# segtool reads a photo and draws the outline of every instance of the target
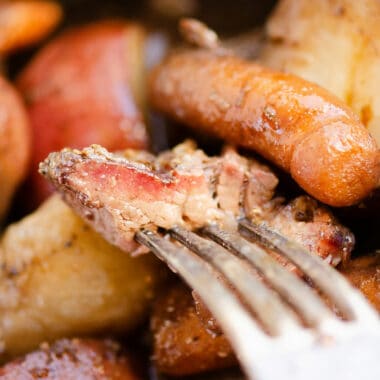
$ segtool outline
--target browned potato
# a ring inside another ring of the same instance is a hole
[[[49,34],[62,18],[62,10],[60,6],[57,2],[48,0],[3,0],[0,4],[0,54],[5,54],[17,49],[37,42]]]
[[[318,1],[298,0],[280,0],[267,24],[267,32],[269,40],[261,53],[261,61],[273,68],[290,72],[317,83],[330,90],[352,107],[380,144],[380,94],[378,90],[380,85],[380,2],[376,0],[322,0]]]
[[[144,46],[144,31],[138,24],[113,21],[104,21],[71,29],[59,36],[43,48],[21,74],[18,80],[18,86],[26,99],[31,120],[33,137],[32,174],[32,193],[38,202],[42,201],[50,192],[48,184],[37,172],[38,165],[50,152],[66,147],[80,148],[96,142],[112,151],[127,148],[148,148],[149,142],[143,119],[142,111],[144,100],[144,64],[143,60]]]
[[[378,311],[380,314],[380,252],[378,252],[353,259],[348,262],[341,270],[342,272],[351,282],[355,286],[362,292]]]
[[[24,178],[26,174],[28,167],[30,155],[30,126],[24,106],[20,97],[13,87],[7,80],[0,76],[0,221],[4,216],[9,207],[13,194],[17,187]]]
[[[0,368],[0,378],[3,380],[33,380],[42,378],[46,380],[95,380],[137,380],[141,378],[136,372],[129,357],[116,342],[110,340],[80,339],[63,339],[51,345],[45,343],[37,350],[13,361]]]
[[[154,292],[166,273],[160,263],[151,254],[135,258],[110,245],[91,229],[65,205],[58,196],[54,196],[41,206],[35,213],[8,227],[0,243],[0,340],[3,345],[5,357],[23,353],[34,348],[43,341],[51,341],[57,338],[92,334],[105,332],[109,333],[129,331],[141,322],[145,317]]]
[[[194,374],[199,372],[222,368],[230,367],[237,363],[236,359],[229,344],[224,335],[207,330],[197,315],[191,293],[184,285],[180,284],[170,288],[156,300],[151,322],[152,329],[154,336],[154,357],[158,370],[164,373],[178,376],[183,375]]]

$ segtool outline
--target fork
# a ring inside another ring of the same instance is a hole
[[[321,259],[277,232],[272,230],[264,223],[241,219],[235,225],[227,224],[222,229],[216,225],[208,225],[196,233],[176,226],[164,235],[148,230],[138,231],[134,239],[147,247],[177,273],[197,292],[216,319],[229,340],[248,379],[261,380],[321,380],[344,380],[351,379],[369,380],[380,379],[380,320],[377,313],[360,293],[347,282],[345,278]],[[304,274],[303,280],[287,270],[267,253],[268,248],[277,252],[298,267]]]

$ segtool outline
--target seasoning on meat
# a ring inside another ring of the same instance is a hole
[[[65,149],[57,153],[52,153],[40,166],[40,171],[62,194],[68,204],[109,241],[127,251],[131,252],[138,245],[132,240],[137,229],[162,227],[167,229],[177,225],[195,229],[210,223],[222,223],[229,218],[243,215],[262,219],[279,231],[296,241],[334,265],[347,258],[352,250],[354,239],[352,234],[337,222],[328,210],[322,206],[315,204],[306,222],[295,215],[294,209],[302,200],[287,204],[273,196],[278,179],[268,168],[251,159],[244,158],[230,148],[225,151],[221,156],[209,157],[190,142],[186,142],[169,151],[162,153],[155,159],[140,153],[128,153],[129,159],[109,152],[97,145],[81,150]]]

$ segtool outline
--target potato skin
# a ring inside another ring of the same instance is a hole
[[[127,355],[116,342],[109,340],[81,339],[62,339],[51,345],[44,343],[39,349],[13,361],[0,368],[0,376],[2,380],[34,380],[40,378],[47,380],[136,380],[140,379],[133,367],[130,359]]]
[[[29,164],[31,146],[30,135],[30,126],[27,114],[21,98],[17,92],[9,82],[4,78],[0,76],[0,172],[0,222],[5,215],[8,209],[13,195],[16,189],[26,175]]]
[[[43,341],[49,342],[62,337],[79,336],[103,333],[109,334],[129,331],[144,320],[155,290],[165,277],[165,269],[152,254],[134,258],[110,245],[89,227],[56,195],[49,199],[36,211],[19,222],[8,227],[0,243],[0,341],[4,347],[3,359],[35,349]]]
[[[3,0],[0,4],[0,54],[3,55],[11,52],[15,50],[37,42],[49,34],[62,18],[62,10],[60,5],[56,1],[42,0],[35,0],[31,1],[25,0]]]
[[[32,160],[32,187],[38,202],[44,199],[50,192],[48,185],[37,173],[38,163],[51,152],[66,147],[80,148],[96,142],[112,151],[127,148],[146,149],[149,142],[142,115],[143,99],[143,50],[144,32],[138,24],[113,21],[104,21],[75,28],[64,33],[44,47],[20,75],[17,82],[20,89],[26,100],[32,126],[34,150]]]
[[[331,206],[348,206],[358,202],[369,194],[378,184],[380,175],[380,155],[375,141],[351,110],[344,103],[322,88],[293,75],[273,71],[251,62],[245,61],[233,56],[204,51],[192,51],[174,54],[154,71],[150,83],[150,100],[157,109],[192,127],[217,136],[231,143],[255,150],[269,160],[290,173],[302,188],[319,200]]]

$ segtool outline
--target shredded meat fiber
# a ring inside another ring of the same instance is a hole
[[[169,228],[178,225],[194,230],[209,223],[225,224],[241,216],[252,218],[260,218],[284,235],[288,236],[333,265],[337,264],[348,257],[353,247],[354,239],[350,231],[338,223],[327,209],[307,196],[300,197],[287,204],[274,195],[278,180],[274,173],[267,167],[240,155],[233,149],[228,147],[221,156],[209,157],[192,142],[188,141],[171,150],[163,153],[156,157],[140,151],[128,151],[123,155],[109,153],[105,148],[95,145],[82,150],[65,149],[57,153],[52,153],[40,166],[40,171],[56,188],[63,196],[67,203],[110,242],[129,252],[135,251],[138,247],[134,239],[135,232],[142,228]]]

